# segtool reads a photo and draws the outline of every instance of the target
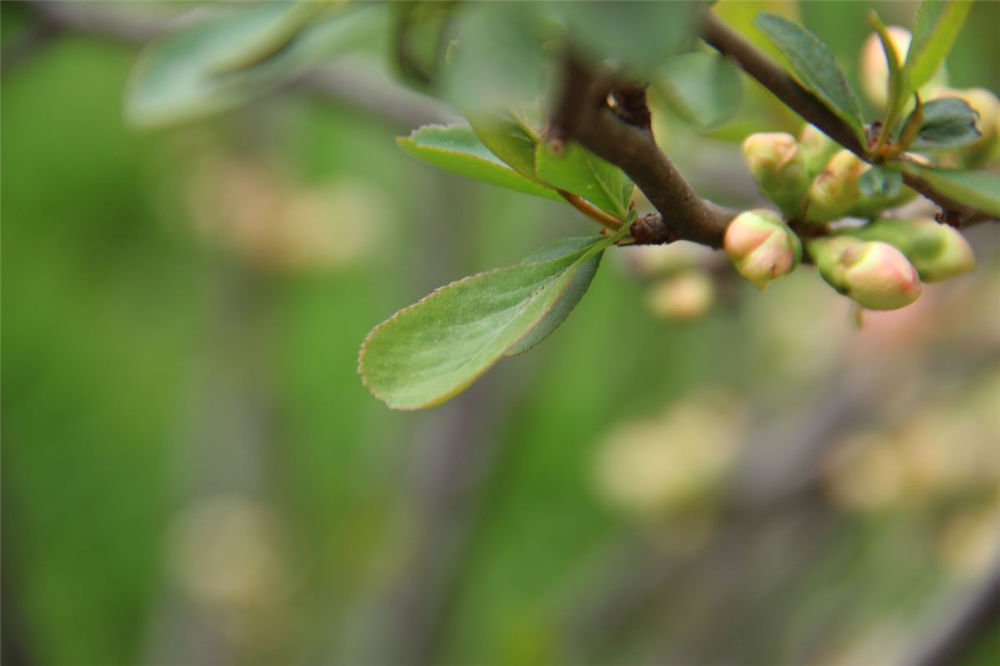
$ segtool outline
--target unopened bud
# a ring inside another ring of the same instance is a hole
[[[833,236],[814,239],[808,243],[809,250],[823,279],[836,289],[864,307],[874,310],[889,310],[901,308],[915,301],[921,292],[921,285],[916,269],[899,250],[887,243],[879,241],[864,241],[847,236]]]
[[[879,109],[885,109],[888,102],[888,65],[881,41],[876,33],[871,33],[863,44],[859,60],[861,87],[866,97]],[[911,39],[911,31],[899,26],[888,26],[889,43],[893,46],[900,64],[905,62]],[[920,88],[921,98],[926,99],[933,96],[947,83],[947,74],[943,64],[925,85]]]
[[[806,215],[809,220],[815,222],[828,222],[844,216],[858,201],[861,195],[858,182],[861,174],[866,170],[868,165],[848,150],[840,150],[832,157],[822,173],[817,176],[809,188],[808,197],[809,201]]]
[[[744,156],[750,171],[765,196],[776,204],[788,215],[793,216],[800,214],[808,183],[804,163],[795,138],[788,133],[757,133],[747,137],[742,146]]]
[[[940,282],[974,270],[976,262],[972,249],[966,239],[958,230],[930,219],[907,220],[881,219],[858,229],[845,230],[845,234],[866,240],[890,243],[904,253],[916,269],[922,282]]]
[[[807,177],[810,180],[823,171],[830,159],[840,150],[840,146],[820,130],[810,124],[806,124],[800,134],[799,139],[799,147],[805,166]]]
[[[669,319],[686,321],[697,319],[705,315],[715,302],[715,287],[709,275],[700,270],[688,270],[679,274],[659,280],[651,288],[647,296],[647,303],[652,312],[658,316]]]
[[[742,212],[728,226],[724,239],[724,246],[738,272],[745,278],[760,289],[764,289],[768,282],[792,271],[800,262],[802,250],[801,242],[793,231],[772,211],[763,209]]]
[[[992,92],[983,88],[975,88],[958,90],[945,88],[940,92],[940,97],[956,97],[965,101],[979,116],[977,127],[982,135],[972,143],[960,148],[959,153],[962,164],[966,168],[979,166],[995,157],[1000,149],[1000,142],[997,137],[1000,132],[1000,102]]]

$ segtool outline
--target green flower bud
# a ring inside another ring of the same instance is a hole
[[[879,109],[885,109],[888,102],[888,65],[880,39],[876,33],[871,33],[863,44],[859,60],[861,88],[866,97]],[[887,26],[887,32],[901,65],[905,60],[911,39],[911,31],[899,26]],[[943,64],[920,90],[921,99],[926,99],[937,95],[938,91],[947,84],[947,74]]]
[[[806,169],[807,178],[811,180],[823,171],[830,159],[840,150],[840,146],[820,130],[810,124],[806,124],[799,136],[799,147]]]
[[[916,269],[899,250],[887,243],[879,241],[864,241],[845,235],[812,239],[808,244],[808,248],[823,279],[836,289],[864,307],[874,310],[889,310],[901,308],[915,301],[921,292],[921,284]]]
[[[869,166],[848,150],[840,150],[832,157],[824,170],[815,179],[809,188],[808,197],[809,201],[806,216],[808,220],[821,223],[830,221],[843,217],[859,200],[861,196],[858,181],[861,175]]]
[[[790,216],[797,216],[801,211],[808,184],[804,163],[796,141],[792,135],[784,133],[757,133],[748,137],[743,143],[742,148],[748,167],[758,184],[762,193]]]
[[[916,269],[922,282],[940,282],[974,270],[976,262],[972,249],[963,235],[955,229],[930,219],[907,220],[881,219],[858,229],[844,230],[843,234],[866,240],[890,243],[904,253]]]
[[[801,260],[802,248],[799,238],[772,210],[759,209],[742,212],[728,226],[724,239],[724,247],[739,273],[758,288],[764,289],[768,282],[792,271]]]

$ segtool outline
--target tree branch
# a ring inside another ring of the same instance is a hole
[[[730,57],[747,73],[778,98],[782,103],[829,136],[833,140],[865,161],[872,162],[866,146],[861,145],[853,131],[837,116],[799,84],[777,63],[729,27],[711,12],[706,12],[703,20],[702,35],[704,41],[724,55]],[[957,201],[938,191],[929,183],[919,176],[904,172],[903,179],[907,185],[939,206],[944,213],[938,219],[959,227],[996,217]]]
[[[632,234],[638,244],[658,244],[680,239],[689,240],[716,248],[721,247],[726,225],[738,213],[701,199],[657,145],[649,126],[644,93],[633,86],[617,86],[612,78],[596,72],[575,56],[567,56],[564,62],[562,86],[548,132],[549,144],[558,145],[567,140],[575,140],[592,152],[623,170],[636,184],[658,211],[658,215],[647,215],[633,223]],[[622,106],[617,112],[608,105],[609,94]]]

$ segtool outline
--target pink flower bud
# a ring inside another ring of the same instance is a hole
[[[792,271],[800,262],[802,249],[800,240],[775,212],[764,209],[742,212],[729,224],[724,239],[724,246],[738,272],[745,278],[760,289],[764,289],[768,282]]]
[[[695,320],[705,315],[715,303],[715,287],[710,276],[705,271],[692,269],[663,279],[653,285],[647,296],[647,304],[655,315],[668,319],[683,321]]]
[[[963,235],[956,229],[927,218],[915,220],[881,219],[858,229],[845,230],[845,234],[861,239],[883,241],[891,244],[904,253],[916,269],[923,282],[940,282],[974,270],[976,262],[972,249]]]
[[[808,184],[803,159],[796,141],[792,135],[784,133],[756,133],[748,137],[741,146],[749,169],[764,195],[779,206],[787,214],[791,216],[800,214]]]
[[[822,277],[838,291],[865,307],[874,310],[889,310],[901,308],[915,301],[921,292],[921,285],[916,269],[899,250],[887,243],[879,241],[863,241],[847,236],[816,238],[809,242],[809,250]]]

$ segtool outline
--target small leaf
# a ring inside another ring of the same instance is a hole
[[[599,267],[604,252],[597,252],[581,262],[572,281],[548,313],[536,326],[532,331],[507,351],[505,355],[512,356],[524,353],[540,343],[564,321],[580,301],[588,289]],[[585,248],[594,242],[592,237],[564,239],[549,245],[527,258],[521,263],[534,263],[554,259]]]
[[[536,171],[539,178],[553,187],[579,195],[606,212],[623,219],[627,216],[633,185],[631,181],[622,170],[591,153],[577,143],[568,143],[561,155],[555,155],[543,144],[539,144],[536,150]]]
[[[364,7],[350,10],[304,25],[312,17],[313,7],[307,7],[305,15],[299,5],[278,3],[220,7],[191,12],[197,22],[151,42],[143,49],[132,72],[125,105],[126,119],[135,127],[152,128],[190,121],[234,108],[265,93],[322,60],[365,43],[382,28],[385,12],[378,7]]]
[[[756,18],[755,24],[771,38],[789,60],[800,83],[854,130],[859,142],[865,146],[864,126],[858,101],[828,47],[814,33],[791,21],[772,13],[762,13]]]
[[[875,29],[880,41],[888,66],[888,75],[887,108],[882,123],[882,134],[879,141],[885,141],[896,122],[907,101],[910,92],[906,87],[900,62],[900,56],[897,52],[887,28],[875,11],[869,13],[869,21]]]
[[[729,60],[714,53],[694,52],[671,57],[663,66],[662,75],[656,78],[657,89],[676,112],[688,122],[705,129],[717,127],[734,115],[738,110],[742,101],[742,82],[738,68]]]
[[[968,0],[949,0],[945,2],[934,0],[923,2],[917,10],[911,26],[912,37],[904,65],[904,71],[910,91],[917,90],[930,80],[951,49],[961,29],[972,3]]]
[[[883,167],[871,167],[862,173],[859,179],[859,188],[864,195],[877,197],[885,199],[891,199],[899,194],[903,185],[903,180],[901,172],[895,169]]]
[[[490,151],[524,177],[537,181],[535,162],[536,149],[539,139],[536,133],[512,113],[473,115],[467,118],[474,132]]]
[[[926,102],[923,106],[923,119],[914,141],[910,144],[910,148],[953,148],[969,144],[977,140],[981,135],[977,125],[979,118],[978,113],[963,100],[958,98],[941,98]]]
[[[359,371],[365,384],[373,394],[393,409],[417,409],[440,404],[463,390],[508,352],[522,343],[542,324],[551,331],[549,316],[569,288],[581,266],[613,241],[612,237],[596,237],[585,243],[570,243],[565,254],[544,260],[520,264],[475,275],[441,288],[415,304],[400,311],[371,331],[362,346],[359,358]]]
[[[404,151],[429,163],[451,172],[517,191],[558,200],[562,200],[557,192],[525,178],[502,162],[481,142],[470,127],[459,125],[444,126],[430,125],[415,130],[409,137],[400,137],[396,141]]]
[[[958,202],[981,210],[992,215],[1000,216],[1000,174],[982,171],[968,171],[952,170],[924,167],[911,163],[906,163],[905,167],[907,171],[923,178],[937,190]]]

